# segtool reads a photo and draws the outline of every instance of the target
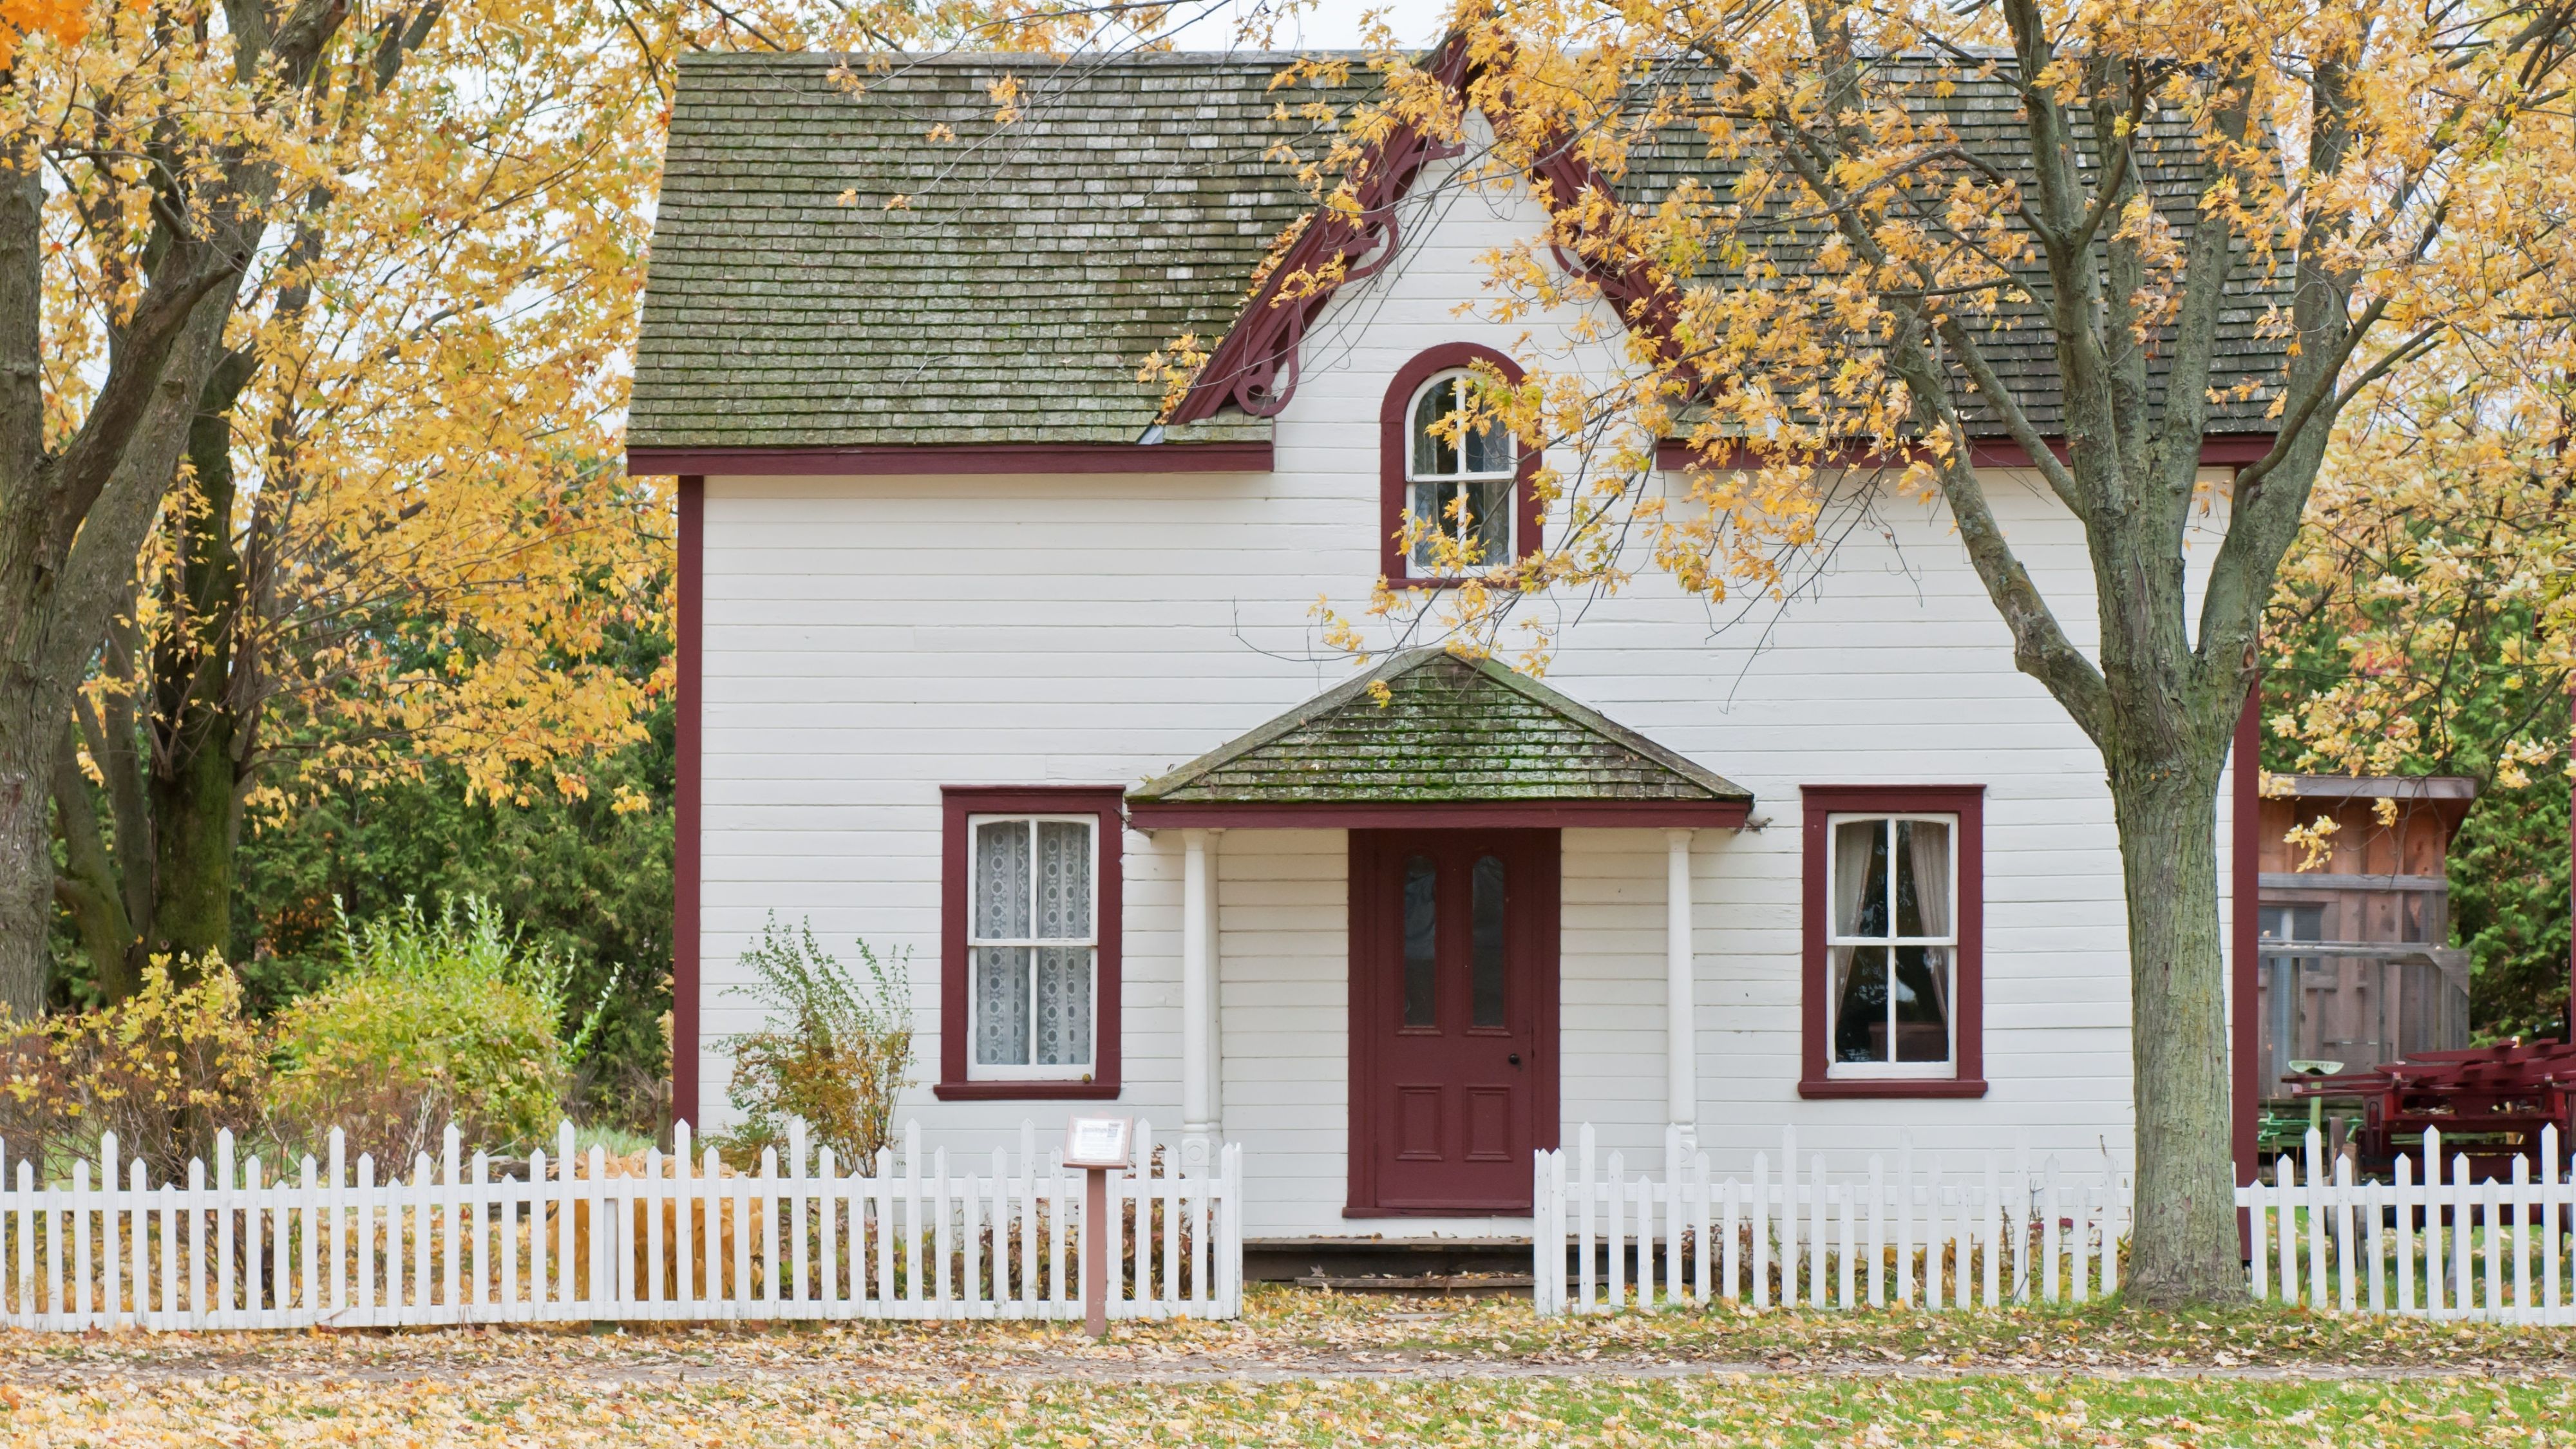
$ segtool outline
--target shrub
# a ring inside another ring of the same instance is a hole
[[[102,1132],[116,1132],[124,1159],[144,1158],[156,1182],[183,1181],[189,1157],[212,1158],[215,1136],[226,1128],[255,1141],[270,1073],[258,1029],[244,1014],[241,983],[219,957],[199,962],[193,983],[175,980],[167,957],[147,963],[139,991],[121,1003],[7,1031],[0,1043],[0,1133],[14,1156],[38,1162],[40,1175],[56,1180],[76,1159],[93,1156]]]
[[[869,1161],[888,1142],[896,1099],[909,1081],[912,1030],[906,958],[884,961],[864,941],[856,943],[865,974],[854,972],[821,948],[808,924],[782,929],[773,914],[741,961],[755,979],[744,993],[761,1002],[782,1025],[726,1039],[734,1059],[729,1099],[744,1118],[742,1127],[719,1145],[741,1166],[757,1159],[763,1148],[783,1143],[789,1119],[803,1119],[815,1146],[829,1146],[842,1166]]]
[[[353,929],[341,922],[347,966],[328,986],[286,1007],[276,1018],[277,1062],[276,1123],[280,1138],[313,1147],[334,1124],[347,1130],[349,1155],[372,1151],[391,1170],[429,1147],[449,1119],[476,1144],[505,1149],[540,1141],[554,1128],[571,1068],[601,1012],[597,1004],[567,1039],[561,1030],[567,968],[549,953],[527,949],[489,902],[471,896],[447,901],[434,919],[408,900],[400,911]]]

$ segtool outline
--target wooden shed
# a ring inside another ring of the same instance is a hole
[[[2260,806],[2259,915],[2262,949],[2259,988],[2264,1098],[2282,1101],[2294,1063],[2335,1063],[2328,1071],[2360,1070],[2416,1053],[2468,1045],[2468,964],[2466,953],[2449,947],[2447,847],[2476,794],[2474,781],[2456,777],[2269,776]],[[2321,858],[2287,840],[2292,828],[2332,821]]]

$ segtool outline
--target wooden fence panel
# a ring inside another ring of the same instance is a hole
[[[2117,1292],[2131,1209],[2130,1183],[2105,1171],[2077,1175],[2053,1158],[2034,1166],[2026,1149],[1918,1161],[1909,1141],[1891,1165],[1873,1153],[1858,1174],[1831,1176],[1821,1156],[1800,1161],[1794,1132],[1783,1132],[1776,1181],[1769,1152],[1755,1153],[1748,1181],[1713,1178],[1706,1153],[1683,1154],[1678,1134],[1668,1134],[1663,1174],[1631,1174],[1618,1151],[1601,1161],[1593,1128],[1584,1126],[1573,1148],[1540,1153],[1535,1164],[1534,1299],[1541,1314],[1592,1313],[1744,1300],[1756,1307],[1955,1309],[2011,1303],[2073,1304]],[[2313,1131],[2301,1159],[2280,1158],[2272,1179],[2235,1190],[2250,1223],[2247,1287],[2252,1297],[2319,1310],[2558,1326],[2576,1322],[2576,1165],[2553,1127],[2541,1135],[2537,1168],[2517,1157],[2509,1179],[2472,1182],[2469,1160],[2427,1131],[2419,1157],[2400,1157],[2391,1182],[2359,1182],[2349,1157],[2329,1158]]]
[[[694,1161],[688,1127],[675,1127],[673,1149],[612,1160],[597,1146],[578,1154],[568,1123],[553,1146],[515,1162],[465,1152],[454,1128],[401,1179],[362,1153],[352,1165],[336,1130],[322,1162],[308,1156],[275,1172],[222,1135],[212,1162],[190,1161],[184,1182],[149,1183],[145,1159],[122,1159],[113,1134],[103,1137],[97,1162],[72,1163],[69,1180],[44,1186],[36,1163],[0,1156],[0,1323],[46,1331],[444,1325],[494,1322],[890,1318],[1081,1318],[1081,1176],[1037,1149],[1034,1124],[1023,1125],[1016,1157],[1005,1147],[951,1171],[945,1148],[925,1155],[916,1123],[860,1172],[844,1172],[828,1149],[811,1150],[801,1124],[749,1174],[727,1172],[710,1146]],[[1136,1171],[1111,1174],[1110,1317],[1222,1317],[1240,1314],[1243,1193],[1241,1147],[1223,1145],[1205,1171],[1184,1173],[1176,1143],[1154,1148],[1150,1124],[1138,1124],[1146,1156]]]

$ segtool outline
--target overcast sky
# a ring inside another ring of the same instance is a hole
[[[1279,49],[1350,49],[1360,45],[1365,17],[1374,12],[1385,12],[1400,41],[1409,46],[1426,46],[1437,38],[1455,0],[1318,0],[1308,11],[1279,25],[1275,43]],[[1215,16],[1184,29],[1181,42],[1185,48],[1226,48],[1231,24]]]

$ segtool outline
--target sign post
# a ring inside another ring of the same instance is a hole
[[[1107,1336],[1108,1248],[1108,1199],[1106,1173],[1125,1169],[1131,1165],[1133,1121],[1127,1117],[1074,1116],[1068,1123],[1064,1156],[1065,1166],[1085,1169],[1086,1182],[1081,1253],[1082,1289],[1086,1310],[1086,1331],[1097,1340]]]

